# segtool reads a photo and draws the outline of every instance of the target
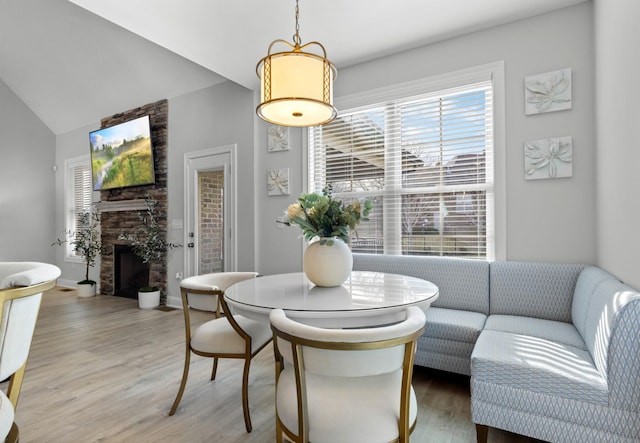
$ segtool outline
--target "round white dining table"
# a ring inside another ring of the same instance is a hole
[[[335,287],[319,287],[310,282],[303,272],[263,276],[239,282],[226,289],[224,298],[232,313],[242,315],[256,320],[268,322],[269,311],[278,308],[284,309],[290,319],[314,326],[336,328],[377,326],[404,320],[404,309],[409,306],[418,306],[426,310],[438,296],[438,288],[435,284],[419,278],[396,274],[360,271],[353,271],[348,279],[342,285]]]

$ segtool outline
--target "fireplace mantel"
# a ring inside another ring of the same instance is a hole
[[[132,199],[130,200],[106,201],[100,201],[95,204],[96,208],[101,212],[131,211],[146,210],[146,203],[145,199]]]

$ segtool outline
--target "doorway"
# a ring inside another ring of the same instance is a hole
[[[199,247],[199,273],[203,274],[224,271],[224,201],[224,169],[197,171],[199,206],[198,235]]]
[[[235,253],[235,181],[233,177],[235,153],[235,144],[217,148],[185,154],[185,177],[186,181],[185,218],[186,247],[185,254],[185,277],[214,272],[232,271],[236,270]]]

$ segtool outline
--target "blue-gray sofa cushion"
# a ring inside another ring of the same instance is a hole
[[[353,270],[386,272],[411,276],[425,279],[434,283],[439,289],[439,297],[431,306],[436,307],[478,312],[485,314],[489,314],[489,262],[477,260],[442,257],[420,256],[395,256],[353,253]]]
[[[495,385],[508,386],[520,390],[561,397],[573,400],[604,405],[608,405],[608,393],[606,380],[598,372],[588,351],[551,340],[542,338],[492,330],[484,330],[480,335],[471,356],[471,370],[475,380],[487,382]],[[503,399],[503,407],[509,404],[509,399]]]
[[[528,317],[499,315],[492,315],[487,318],[484,329],[506,332],[556,341],[560,343],[575,347],[583,350],[587,350],[586,345],[577,329],[572,324],[542,319],[537,319]]]
[[[485,324],[487,316],[476,312],[456,310],[443,308],[431,307],[426,311],[427,325],[423,335],[430,337],[474,344],[476,341]]]
[[[533,317],[571,323],[571,314],[572,300],[577,279],[585,265],[535,262],[524,262],[508,261],[506,262],[492,262],[490,268],[490,313]]]

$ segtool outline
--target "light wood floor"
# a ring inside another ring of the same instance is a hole
[[[234,360],[221,360],[216,381],[210,382],[211,359],[193,356],[189,381],[176,416],[169,417],[168,412],[177,391],[182,372],[184,340],[182,311],[139,310],[135,300],[101,295],[88,299],[77,298],[74,292],[58,288],[45,294],[16,415],[22,443],[37,442],[170,442],[265,443],[274,441],[274,374],[272,347],[267,348],[253,361],[250,377],[250,399],[253,433],[246,434],[242,417],[240,386],[241,382],[241,364]],[[470,419],[468,378],[416,367],[414,385],[420,404],[419,423],[411,438],[411,442],[475,442],[475,428]],[[530,443],[534,440],[491,429],[488,436],[491,443]],[[203,313],[196,313],[194,323],[209,317]]]

